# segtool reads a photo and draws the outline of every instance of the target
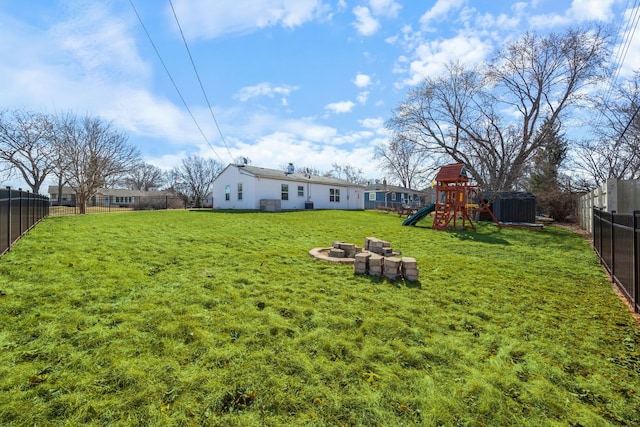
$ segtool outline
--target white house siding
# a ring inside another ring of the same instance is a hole
[[[313,178],[309,181],[293,179],[282,172],[283,179],[255,176],[242,167],[230,165],[213,181],[213,205],[215,209],[260,209],[260,199],[271,199],[280,200],[280,206],[282,210],[303,210],[307,201],[313,202],[314,209],[364,209],[364,187],[337,184],[313,183]],[[330,192],[331,188],[340,190],[340,198],[338,202],[330,200]],[[288,200],[282,200],[282,184],[288,185]],[[238,200],[237,187],[240,182],[243,187],[243,195],[242,200]],[[226,185],[230,186],[230,201],[225,199],[225,189]],[[298,186],[303,186],[303,196],[298,196]]]
[[[228,167],[213,181],[213,209],[256,209],[254,202],[255,197],[251,197],[255,192],[254,178],[240,173],[237,168],[232,167]],[[239,183],[243,183],[243,196],[242,200],[238,200],[237,189]],[[225,198],[225,188],[228,184],[230,188],[230,198],[227,202]]]

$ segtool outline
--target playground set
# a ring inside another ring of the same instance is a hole
[[[435,212],[432,228],[438,230],[471,228],[475,231],[475,226],[471,218],[474,213],[486,212],[500,228],[503,224],[497,219],[486,202],[479,194],[479,186],[471,184],[468,172],[463,164],[458,163],[442,166],[435,178],[436,202],[419,210],[402,222],[402,226],[413,226],[432,212]]]

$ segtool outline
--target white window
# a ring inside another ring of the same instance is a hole
[[[375,201],[376,199],[376,193],[374,192],[369,192],[368,197],[369,201]]]
[[[340,189],[335,188],[336,189],[332,188],[329,189],[330,197],[330,202],[340,202]]]
[[[391,194],[391,200],[394,201],[396,200],[396,194],[397,193],[393,192]]]
[[[300,185],[296,188],[298,188],[298,197],[304,197],[304,186]]]
[[[281,200],[289,200],[288,191],[288,184],[281,184]]]
[[[237,186],[237,198],[238,200],[242,200],[243,198],[243,188],[242,183],[238,183]]]
[[[227,185],[225,187],[225,201],[230,201],[230,187],[231,186]]]

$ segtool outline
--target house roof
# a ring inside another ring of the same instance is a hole
[[[299,173],[288,173],[282,170],[271,169],[245,165],[239,165],[231,164],[226,167],[235,167],[241,172],[255,177],[285,181],[331,185],[346,187],[365,187],[348,181],[331,177],[329,177]]]
[[[148,196],[159,196],[168,194],[172,194],[166,191],[144,191],[140,190],[118,189],[108,189],[100,188],[95,191],[94,195],[107,196],[127,197]],[[50,185],[48,188],[48,194],[57,194],[59,189],[57,185]],[[71,187],[65,186],[61,193],[69,195],[77,193]]]
[[[466,169],[462,163],[456,163],[458,164],[453,164],[442,166],[434,179],[438,182],[443,182],[447,183],[464,181],[468,181],[469,177]]]
[[[365,190],[367,192],[373,192],[371,191],[380,192],[386,192],[407,193],[420,194],[424,194],[427,192],[423,191],[409,188],[398,186],[381,184],[381,183],[366,185]]]

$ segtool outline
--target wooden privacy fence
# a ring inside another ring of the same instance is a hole
[[[640,292],[639,288],[640,278],[640,211],[636,211],[632,214],[616,214],[616,212],[606,212],[599,208],[593,208],[593,230],[594,248],[602,263],[610,274],[614,282],[632,305],[636,313],[640,311]]]
[[[0,255],[8,251],[15,242],[24,234],[49,214],[49,198],[41,195],[35,194],[20,190],[14,190],[7,186],[5,189],[0,189]]]

